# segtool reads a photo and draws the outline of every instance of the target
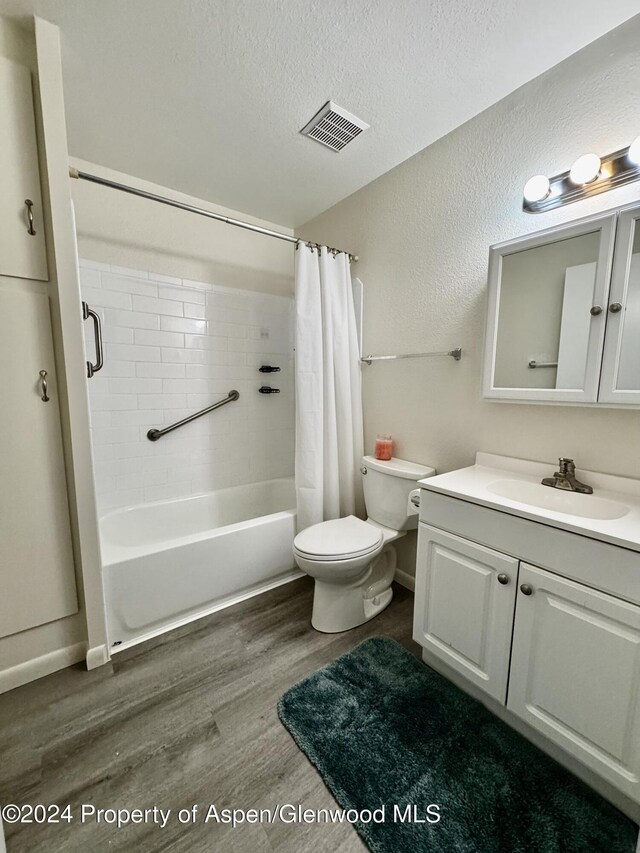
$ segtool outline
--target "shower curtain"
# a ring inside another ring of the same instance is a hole
[[[296,344],[296,447],[295,472],[298,524],[299,531],[320,521],[360,513],[364,507],[359,467],[363,448],[361,376],[355,312],[348,256],[344,253],[331,253],[325,246],[318,249],[301,242],[297,244],[295,277]]]

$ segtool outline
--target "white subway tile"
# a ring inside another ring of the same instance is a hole
[[[207,306],[203,305],[186,302],[183,305],[184,316],[189,318],[204,319],[207,317]]]
[[[183,279],[183,283],[185,287],[189,287],[201,290],[209,291],[216,286],[210,283],[197,280]]]
[[[185,365],[181,363],[168,363],[164,362],[156,363],[146,363],[138,362],[135,366],[136,376],[141,377],[166,378],[179,378],[185,376]]]
[[[102,336],[105,343],[132,344],[134,334],[132,329],[122,327],[111,324],[103,323]]]
[[[204,351],[199,351],[192,349],[168,348],[162,347],[162,361],[170,363],[204,363],[206,360],[206,355]]]
[[[135,441],[138,437],[138,432],[137,427],[115,427],[94,429],[92,432],[93,442],[94,446],[105,444],[117,444]]]
[[[137,408],[137,395],[116,395],[107,392],[105,387],[105,393],[92,395],[90,399],[91,411],[112,411],[133,409]]]
[[[130,410],[111,412],[111,426],[137,426],[149,424],[150,427],[152,422],[162,420],[163,416],[163,410]]]
[[[202,291],[184,286],[178,287],[174,287],[163,285],[159,285],[158,292],[159,299],[169,300],[173,300],[181,302],[198,303],[205,304],[205,295]]]
[[[138,405],[140,409],[170,409],[185,408],[187,404],[185,394],[152,394],[150,395],[140,395],[138,398]]]
[[[160,361],[160,348],[155,346],[144,346],[130,345],[112,344],[110,349],[111,357],[117,360],[128,361],[140,361],[145,362]]]
[[[114,377],[135,377],[135,363],[127,361],[119,361],[111,357],[111,351],[109,347],[105,347],[105,354],[104,365],[99,378]]]
[[[98,288],[102,288],[101,275],[99,270],[88,268],[81,268],[79,269],[81,290],[88,287]]]
[[[158,471],[147,471],[139,473],[132,473],[123,475],[116,478],[116,490],[122,490],[140,488],[164,484],[167,480],[167,475],[166,470],[160,470]]]
[[[184,346],[184,338],[183,334],[175,332],[157,331],[135,329],[135,342],[137,345],[158,346],[177,347],[178,348]]]
[[[123,327],[130,328],[149,329],[158,330],[160,327],[160,317],[149,313],[129,311],[125,311],[113,309],[106,309],[104,318],[105,326],[112,324]]]
[[[174,301],[135,295],[132,298],[132,306],[134,311],[138,311],[162,315],[183,316],[183,311],[182,304]]]
[[[180,317],[164,316],[161,319],[161,329],[164,331],[199,334],[204,335],[207,331],[207,322],[204,320]]]
[[[188,349],[225,350],[227,349],[227,339],[223,337],[214,337],[207,335],[201,335],[185,334],[184,346]]]
[[[140,278],[144,279],[148,278],[148,272],[133,269],[121,266],[111,265],[111,272],[115,274],[136,278]]]
[[[105,510],[128,506],[134,506],[140,504],[144,498],[144,493],[143,489],[132,489],[134,490],[106,492],[100,496],[98,502],[101,509]]]
[[[87,301],[92,308],[96,306],[123,309],[130,309],[132,304],[130,294],[112,291],[103,288],[83,287],[82,292],[84,300]]]
[[[179,278],[165,275],[152,272],[149,272],[149,279],[169,285],[181,285],[183,281]]]
[[[124,378],[120,379],[109,379],[109,391],[114,394],[133,394],[162,393],[162,380],[154,378]]]
[[[169,484],[157,486],[151,486],[144,489],[144,498],[145,502],[152,502],[164,500],[169,500],[174,498],[178,498],[192,494],[192,490],[190,481],[177,482],[177,481]]]

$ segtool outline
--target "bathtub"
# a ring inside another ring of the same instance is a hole
[[[268,481],[228,488],[206,494],[115,510],[99,519],[108,634],[112,653],[301,576],[291,555],[296,522],[294,482],[291,478]]]

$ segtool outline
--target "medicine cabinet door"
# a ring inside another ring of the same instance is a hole
[[[611,287],[607,310],[606,331],[599,402],[640,405],[640,204],[623,211],[619,214]]]
[[[595,403],[597,399],[616,223],[616,214],[587,219],[493,246],[490,251],[489,280],[489,298],[483,386],[485,397],[510,400]]]

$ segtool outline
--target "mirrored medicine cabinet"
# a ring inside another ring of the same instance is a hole
[[[518,401],[640,406],[640,203],[594,217],[590,217],[490,247],[488,307],[483,382],[484,398]]]

